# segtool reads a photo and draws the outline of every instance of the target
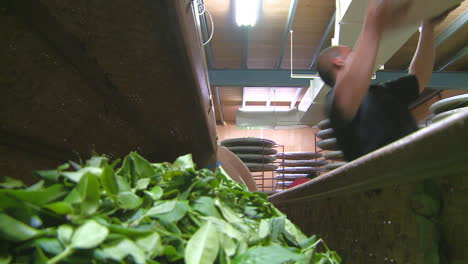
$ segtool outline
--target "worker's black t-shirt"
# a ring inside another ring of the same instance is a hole
[[[416,76],[412,75],[408,75],[395,80],[370,86],[368,93],[364,98],[353,121],[345,121],[334,103],[334,94],[333,90],[328,94],[326,110],[335,133],[339,147],[344,153],[346,159],[350,161],[386,145],[407,135],[417,130],[417,126],[414,119],[408,109],[409,104],[415,100],[419,94],[419,86]]]

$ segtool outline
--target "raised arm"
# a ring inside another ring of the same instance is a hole
[[[422,92],[431,79],[432,72],[434,67],[435,58],[434,35],[434,25],[429,22],[424,22],[421,27],[422,27],[417,49],[410,65],[409,69],[409,73],[413,74],[417,77],[419,85],[419,91]]]
[[[363,98],[367,94],[369,87],[381,39],[382,33],[391,27],[391,24],[405,16],[410,3],[409,1],[397,8],[390,8],[390,0],[381,0],[379,4],[374,0],[369,0],[364,25],[355,49],[347,58],[342,68],[337,74],[334,89],[335,92],[334,97],[335,105],[341,112],[343,118],[349,121],[354,118]]]
[[[434,67],[435,57],[435,48],[434,44],[435,40],[434,27],[444,20],[447,16],[454,8],[445,12],[441,15],[435,18],[423,22],[421,28],[421,32],[418,44],[416,51],[409,68],[409,73],[413,74],[417,77],[419,85],[419,91],[422,92],[429,82],[431,78],[432,72]]]

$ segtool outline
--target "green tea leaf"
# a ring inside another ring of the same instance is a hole
[[[56,214],[63,215],[72,213],[73,209],[72,205],[70,203],[64,202],[57,202],[49,204],[48,204],[44,206],[46,208],[56,213]]]
[[[223,233],[222,238],[220,241],[221,246],[224,250],[226,254],[230,257],[231,257],[235,254],[237,249],[237,245],[233,238],[230,237]]]
[[[106,245],[102,247],[102,251],[105,257],[111,259],[118,261],[122,261],[126,256],[131,256],[137,264],[145,264],[145,255],[142,249],[139,248],[135,243],[128,239],[124,239],[114,244]]]
[[[264,246],[255,247],[250,249],[245,253],[234,258],[233,264],[266,264],[264,263],[273,264],[282,264],[288,261],[299,261],[303,260],[304,256],[298,254],[276,244],[272,244],[274,245],[263,247]]]
[[[171,200],[167,201],[157,201],[154,206],[154,207],[149,210],[146,214],[146,215],[150,216],[154,216],[165,213],[171,212],[176,206],[177,201],[175,200]]]
[[[61,172],[61,174],[73,182],[79,182],[83,176],[89,173],[94,175],[94,176],[98,177],[102,174],[102,170],[101,168],[91,167],[86,167],[74,172]]]
[[[9,200],[13,199],[36,205],[42,205],[56,200],[61,197],[65,194],[63,185],[59,184],[56,184],[49,187],[39,190],[28,190],[16,189],[18,190],[10,189],[0,189],[0,208],[8,208],[8,203],[4,203],[3,201]]]
[[[185,251],[185,263],[190,264],[205,264],[214,263],[219,250],[218,233],[215,226],[210,221],[206,221],[201,227],[190,239],[187,244]]]
[[[77,228],[77,229],[73,235],[71,241],[71,247],[81,249],[87,249],[96,247],[102,243],[105,239],[109,233],[106,227],[99,224],[93,220],[87,220],[84,224]]]
[[[284,229],[285,227],[284,233],[286,238],[291,242],[297,246],[300,247],[303,242],[307,240],[307,237],[292,223],[289,219],[285,219],[285,224]]]
[[[133,151],[130,155],[132,158],[134,168],[134,172],[137,176],[136,180],[138,181],[140,179],[145,178],[149,178],[155,174],[155,169],[150,162],[149,162],[137,153]]]
[[[163,189],[159,186],[155,186],[149,191],[145,191],[146,194],[150,196],[153,200],[157,200],[161,198],[163,194]]]
[[[221,218],[221,216],[218,210],[216,209],[215,204],[213,198],[205,196],[202,196],[195,200],[192,206],[193,209],[207,216],[218,217],[216,218]]]
[[[138,190],[145,190],[148,186],[150,182],[150,178],[142,178],[137,181],[135,189],[136,188]]]
[[[101,156],[95,156],[93,157],[87,161],[87,166],[94,167],[101,167],[102,164],[107,163],[108,159],[108,158]]]
[[[7,264],[11,263],[12,259],[13,259],[11,255],[2,256],[4,255],[0,256],[0,264]]]
[[[104,189],[108,195],[116,195],[119,193],[119,189],[116,178],[112,169],[109,165],[105,164],[104,167],[102,174],[100,178],[101,183]]]
[[[75,188],[71,190],[67,196],[65,197],[64,202],[71,204],[76,204],[81,203],[82,199],[78,190],[76,186]]]
[[[204,220],[212,222],[217,228],[218,232],[223,233],[229,237],[239,240],[244,240],[246,235],[240,232],[229,223],[225,221],[221,218],[211,217],[203,217]]]
[[[69,225],[62,225],[58,228],[57,232],[58,240],[65,246],[66,246],[71,243],[71,241],[74,230],[73,226]]]
[[[9,177],[5,177],[5,181],[0,183],[0,187],[10,189],[19,188],[24,186],[24,184],[21,180],[15,179]]]
[[[94,174],[90,173],[86,173],[80,180],[77,186],[77,191],[81,198],[80,206],[81,208],[81,213],[84,215],[90,215],[94,214],[97,210],[99,206],[100,192],[99,188],[99,184],[97,178]]]
[[[118,194],[117,199],[119,206],[124,209],[128,209],[129,210],[138,208],[142,203],[143,201],[140,197],[135,194],[131,192],[122,192]]]
[[[64,248],[60,242],[55,238],[40,238],[36,240],[36,244],[46,252],[53,255],[57,255],[64,251]]]
[[[163,249],[162,241],[160,236],[158,233],[154,232],[149,235],[139,238],[135,241],[138,246],[144,251],[149,254],[152,258],[161,254]]]
[[[118,189],[119,189],[119,192],[130,192],[131,190],[130,184],[129,183],[125,177],[119,176],[117,175],[116,177]]]
[[[175,163],[174,161],[174,166],[182,170],[194,169],[195,167],[194,163],[193,162],[192,156],[191,154],[187,154],[176,159]]]
[[[276,217],[269,219],[270,223],[271,235],[272,240],[275,242],[279,242],[279,235],[283,233],[285,226],[285,217],[281,216],[282,217]]]
[[[41,190],[45,188],[44,186],[45,182],[44,180],[41,180],[32,185],[26,188],[26,190],[31,191],[36,191]]]
[[[53,182],[58,182],[60,175],[59,171],[55,170],[42,170],[38,171],[35,171],[34,174],[35,175],[42,179]]]
[[[0,235],[4,238],[13,241],[24,241],[30,239],[39,234],[39,231],[15,219],[4,213],[0,213]]]
[[[190,208],[188,204],[188,201],[177,201],[175,206],[173,210],[169,212],[165,213],[155,214],[151,215],[154,217],[157,217],[162,220],[169,222],[176,222],[183,218]]]

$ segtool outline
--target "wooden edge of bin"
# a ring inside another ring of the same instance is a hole
[[[468,172],[468,116],[468,112],[458,113],[428,127],[420,130],[397,141],[353,161],[328,173],[322,175],[306,183],[271,196],[269,200],[276,205],[304,200],[314,200],[369,190],[386,186],[411,182],[433,177],[459,175]]]

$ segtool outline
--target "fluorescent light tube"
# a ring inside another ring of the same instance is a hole
[[[234,0],[236,1],[235,8],[236,18],[236,22],[238,26],[254,26],[256,23],[260,11],[261,5],[261,0]]]

